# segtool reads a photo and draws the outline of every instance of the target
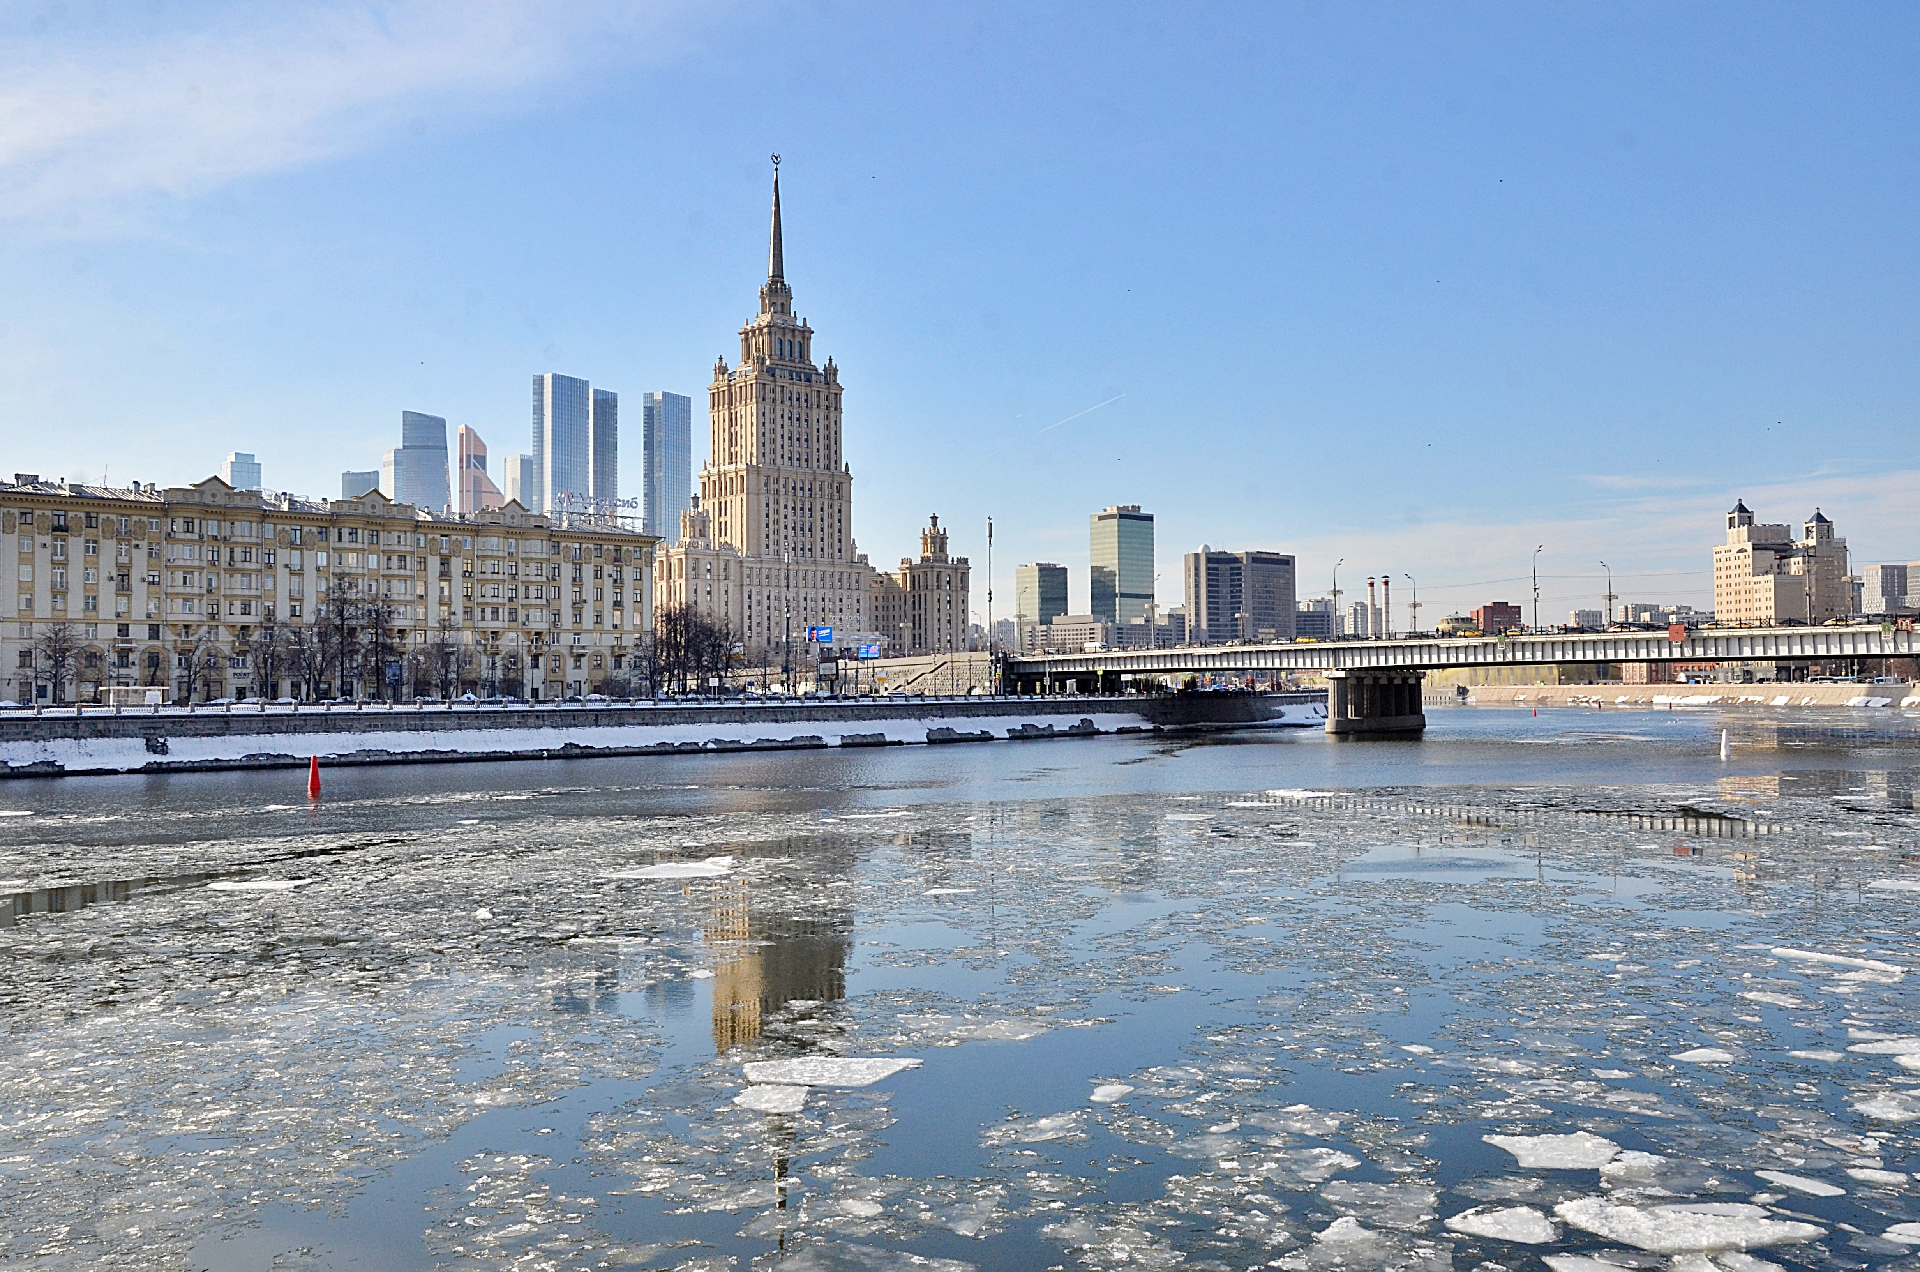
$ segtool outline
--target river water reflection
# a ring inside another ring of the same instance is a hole
[[[1,791],[0,931],[8,1028],[0,1074],[0,1261],[52,1268],[1040,1269],[1053,1267],[1722,1269],[1920,1266],[1920,1026],[1915,722],[1896,716],[1465,710],[1437,713],[1424,741],[1352,744],[1301,732],[338,772],[313,808],[284,773],[8,784]]]

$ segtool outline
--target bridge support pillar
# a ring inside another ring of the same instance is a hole
[[[1333,670],[1325,673],[1329,684],[1326,731],[1334,735],[1360,735],[1420,733],[1426,726],[1422,697],[1423,670]]]

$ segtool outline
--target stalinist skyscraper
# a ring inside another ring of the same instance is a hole
[[[809,625],[833,625],[838,643],[865,631],[870,568],[857,554],[853,537],[851,471],[842,454],[842,388],[834,361],[814,364],[811,327],[794,313],[792,290],[784,275],[783,229],[776,158],[767,279],[759,291],[759,311],[741,330],[738,366],[717,359],[710,389],[711,457],[700,473],[698,507],[683,515],[682,542],[664,552],[658,580],[662,605],[685,604],[734,626],[751,655],[783,649],[790,633],[796,653]]]

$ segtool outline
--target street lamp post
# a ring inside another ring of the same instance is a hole
[[[1409,636],[1417,635],[1420,630],[1417,621],[1417,611],[1420,605],[1417,599],[1417,582],[1412,574],[1405,574],[1410,584],[1412,598],[1409,603]]]
[[[1333,635],[1337,639],[1345,635],[1344,628],[1340,613],[1339,600],[1341,594],[1338,585],[1338,569],[1344,562],[1343,558],[1335,562],[1332,574],[1333,584],[1331,592],[1332,605],[1333,609],[1332,624]],[[1191,623],[1191,614],[1188,621]]]
[[[1533,603],[1532,608],[1533,630],[1539,630],[1538,612],[1539,592],[1537,568],[1538,556],[1543,549],[1544,545],[1537,546],[1532,561],[1532,585]]]
[[[1606,609],[1602,626],[1603,630],[1610,628],[1614,620],[1614,611],[1613,606],[1616,599],[1611,582],[1611,569],[1607,562],[1601,561],[1600,563],[1607,572],[1607,584],[1605,597]]]

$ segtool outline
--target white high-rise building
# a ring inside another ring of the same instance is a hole
[[[504,499],[509,502],[518,501],[523,509],[533,512],[538,495],[536,472],[531,455],[513,454],[503,458],[501,472],[501,486]]]

